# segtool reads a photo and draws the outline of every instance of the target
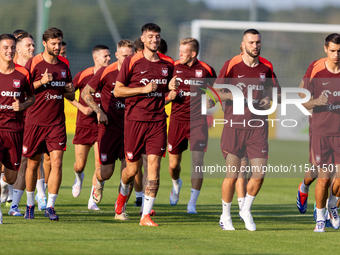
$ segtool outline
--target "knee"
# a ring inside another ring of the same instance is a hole
[[[51,165],[55,170],[61,171],[62,167],[62,160],[61,158],[58,158],[54,159]]]
[[[169,168],[173,170],[178,169],[180,169],[180,163],[178,159],[171,159],[169,162]]]
[[[101,172],[100,170],[101,177],[103,180],[107,180],[110,179],[113,174],[114,170],[112,166],[110,165],[101,165]]]

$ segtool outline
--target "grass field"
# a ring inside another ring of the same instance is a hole
[[[1,254],[316,254],[336,253],[340,233],[332,229],[326,229],[326,233],[313,233],[315,224],[313,218],[314,184],[310,190],[309,206],[306,215],[299,214],[295,204],[297,188],[302,178],[267,178],[252,208],[254,220],[257,225],[257,232],[251,232],[247,231],[238,216],[238,206],[235,198],[232,207],[232,218],[236,231],[222,231],[218,224],[221,211],[221,189],[222,178],[206,178],[198,202],[197,215],[190,215],[186,213],[186,205],[190,196],[189,153],[184,153],[182,172],[183,185],[179,202],[177,206],[170,206],[169,201],[169,195],[172,185],[168,171],[168,158],[164,159],[162,163],[160,188],[154,208],[157,214],[152,219],[161,226],[156,228],[139,226],[139,208],[132,207],[135,197],[134,192],[131,197],[126,210],[132,220],[123,222],[114,220],[114,202],[117,196],[117,189],[119,181],[119,170],[114,174],[111,180],[107,181],[105,185],[103,201],[99,204],[101,211],[87,211],[87,203],[90,193],[93,161],[92,150],[85,172],[85,179],[81,195],[77,198],[72,198],[71,189],[74,179],[73,167],[74,157],[74,149],[72,143],[72,136],[68,139],[68,149],[64,156],[62,185],[55,207],[60,218],[60,222],[50,222],[41,212],[37,211],[34,220],[25,220],[21,217],[7,216],[8,210],[3,204],[2,209],[4,216],[1,228]],[[298,164],[302,161],[308,162],[308,142],[279,141],[270,140],[270,164],[282,164],[282,162]],[[26,199],[24,195],[19,207],[23,210]]]

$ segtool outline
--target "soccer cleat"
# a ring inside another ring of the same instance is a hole
[[[300,188],[302,184],[301,182],[298,189],[297,198],[297,199],[296,203],[297,207],[300,212],[301,213],[305,213],[307,211],[308,199],[308,193],[305,193],[301,192]]]
[[[47,205],[47,198],[45,194],[42,195],[44,196],[38,196],[38,192],[35,197],[35,199],[38,204],[38,210],[41,211],[45,210]]]
[[[192,214],[197,214],[197,213],[196,209],[194,205],[188,204],[187,207],[187,213]]]
[[[78,184],[77,179],[78,178],[76,178],[72,187],[72,193],[73,197],[78,197],[80,195],[82,187],[82,185],[84,177],[84,172],[82,172],[81,175],[81,181],[80,185]]]
[[[10,185],[7,185],[3,186],[5,187],[1,186],[1,203],[5,203],[7,200],[9,193],[9,188],[8,186]]]
[[[101,209],[95,204],[97,203],[90,204],[89,202],[88,207],[88,209],[91,210],[99,211]]]
[[[327,206],[328,207],[328,211],[330,218],[330,222],[334,229],[338,230],[340,226],[340,222],[339,215],[337,209],[337,207],[336,206],[332,208],[331,208]]]
[[[250,231],[255,231],[256,229],[256,224],[254,223],[252,215],[250,211],[245,211],[247,212],[241,211],[240,210],[240,215],[243,220],[245,224],[246,229]]]
[[[317,221],[316,226],[314,230],[314,232],[325,232],[325,221],[319,220],[321,221]]]
[[[120,214],[115,213],[115,218],[113,219],[125,221],[126,220],[131,220],[127,217],[128,215],[124,212]]]
[[[149,214],[143,216],[142,217],[139,224],[142,226],[158,226],[158,224],[157,224],[151,219]]]
[[[12,207],[11,207],[8,213],[8,215],[15,216],[23,216],[20,212],[20,211],[17,205],[16,205]]]
[[[221,214],[219,224],[222,229],[225,230],[235,230],[235,228],[233,226],[232,219],[230,218],[223,219],[222,216]]]
[[[155,210],[152,209],[150,213],[150,216],[155,216],[156,214]],[[143,211],[142,210],[139,212],[139,216],[142,216],[143,215]]]
[[[180,192],[182,184],[182,180],[180,178],[179,182],[179,186],[177,195],[175,192],[174,187],[172,187],[172,190],[170,194],[169,201],[170,199],[170,204],[174,206],[175,205],[178,203],[179,197]]]
[[[142,199],[144,199],[142,197],[138,197],[137,199],[136,197],[135,205],[133,206],[137,207],[141,207],[142,203]]]
[[[97,204],[101,202],[102,198],[103,189],[104,185],[105,182],[101,182],[100,184],[97,180],[96,184],[93,189],[92,197],[95,203],[97,203]]]
[[[58,221],[59,219],[58,215],[56,215],[56,212],[53,207],[50,207],[46,208],[46,209],[44,213],[45,217],[50,217],[48,218],[52,221]]]
[[[24,219],[34,219],[34,213],[35,205],[31,206],[26,205],[26,209],[24,217]]]
[[[116,214],[122,214],[125,210],[126,203],[127,197],[128,196],[123,196],[120,192],[119,194],[116,201],[115,206],[115,210]]]

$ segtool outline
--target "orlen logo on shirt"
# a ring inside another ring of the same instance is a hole
[[[153,82],[157,84],[167,84],[167,79],[152,79],[150,82],[148,79],[144,78],[139,82],[141,83],[145,85],[145,86],[151,82]]]
[[[50,86],[64,87],[66,83],[64,82],[66,81],[53,81],[49,83],[52,85]]]
[[[253,89],[251,90],[264,90],[264,86],[262,85],[253,85],[249,84],[248,86],[243,83],[239,83],[235,86],[237,87],[241,90],[243,90],[243,88],[248,88],[246,87],[251,88]]]
[[[176,78],[176,80],[185,84],[186,85],[194,85],[199,86],[204,84],[205,83],[201,80],[200,80],[184,79],[184,81],[180,78]]]
[[[20,97],[21,93],[22,92],[7,91],[2,91],[1,94],[1,96],[16,97]]]
[[[58,99],[63,99],[63,96],[61,95],[52,95],[48,93],[46,93],[45,98],[46,101]]]
[[[191,96],[192,97],[197,96],[198,93],[196,92],[189,92],[191,91],[187,92],[186,92],[182,90],[180,90],[178,95],[180,96],[178,97]]]

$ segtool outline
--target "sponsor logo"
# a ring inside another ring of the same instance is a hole
[[[166,150],[166,148],[161,148],[162,151]]]
[[[315,155],[315,157],[316,163],[320,163],[321,161],[321,156],[319,155]]]
[[[16,88],[20,88],[20,80],[14,79],[13,82],[13,87]]]
[[[201,78],[202,76],[203,78],[203,71],[201,70],[195,70],[195,77]]]
[[[102,162],[106,162],[107,160],[107,154],[101,153],[101,160]]]
[[[262,150],[262,153],[266,153],[268,151],[266,150]]]
[[[154,92],[151,92],[146,95],[146,97],[162,97],[163,93],[162,95],[162,92],[156,92],[158,91]]]
[[[192,97],[197,96],[198,93],[196,92],[189,92],[191,91],[186,92],[182,90],[180,90],[178,95],[180,96],[178,97],[191,96]]]
[[[335,97],[340,96],[340,91],[334,91],[332,92],[328,90],[324,90],[325,92],[325,96],[328,97],[328,95],[333,95]]]
[[[186,85],[193,85],[200,86],[204,84],[204,82],[200,80],[185,79],[184,81],[180,78],[176,78],[176,80],[185,84]]]
[[[65,143],[59,143],[60,146],[64,144]]]
[[[259,79],[261,82],[265,82],[266,78],[266,74],[264,73],[260,73],[260,75]]]
[[[16,97],[20,97],[21,93],[22,92],[7,91],[1,91],[1,96]]]
[[[322,85],[326,85],[330,83],[328,82],[324,83],[322,83]]]
[[[162,68],[162,75],[164,76],[168,76],[168,68]]]
[[[10,105],[1,105],[0,103],[0,109],[3,110],[7,109],[11,110],[14,108]]]
[[[141,83],[145,85],[145,86],[151,82],[153,82],[157,84],[167,84],[167,79],[152,79],[150,82],[148,79],[144,78],[139,82]]]
[[[111,84],[115,86],[116,83],[114,82]]]
[[[171,153],[172,149],[172,145],[170,144],[168,144],[168,149]]]
[[[56,99],[60,100],[63,99],[63,95],[52,95],[47,92],[45,95],[45,100],[47,101],[52,100],[56,100]]]
[[[200,147],[207,145],[205,144],[199,144],[199,146],[202,146]]]
[[[176,70],[176,73],[183,73],[183,71]]]
[[[145,78],[144,78],[139,82],[145,85],[146,86],[149,82],[149,80]]]
[[[329,111],[338,110],[340,109],[340,105],[338,105],[328,104],[327,107],[328,112]]]
[[[14,163],[15,166],[19,165],[21,163]]]
[[[126,152],[127,159],[132,160],[133,158],[133,153],[131,152]]]
[[[246,75],[238,75],[238,78],[241,78],[245,76]]]
[[[116,104],[116,109],[125,109],[125,104],[119,101],[117,101]]]
[[[62,78],[66,78],[67,77],[67,73],[66,70],[61,70],[61,76]]]
[[[141,74],[143,74],[147,72],[147,70],[145,71],[141,71]]]
[[[24,145],[22,149],[22,153],[25,154],[26,154],[28,150],[27,146]]]
[[[245,89],[243,88],[247,88],[247,87],[252,89],[253,90],[264,90],[264,86],[262,85],[254,85],[250,84],[246,85],[243,83],[239,83],[235,86],[237,87],[241,90]]]
[[[66,83],[64,82],[66,81],[54,81],[50,82],[51,86],[58,87],[64,87]]]

